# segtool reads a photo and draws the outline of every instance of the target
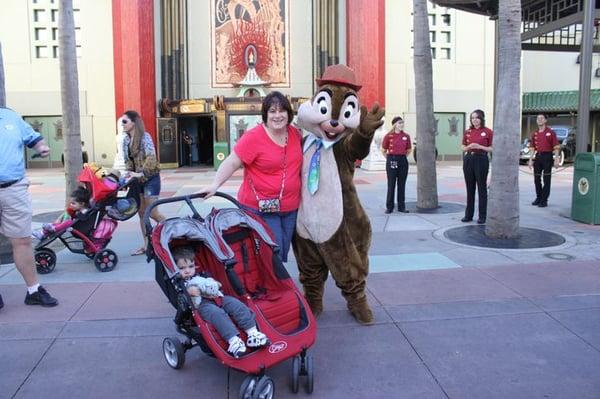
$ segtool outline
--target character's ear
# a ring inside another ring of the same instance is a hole
[[[358,99],[356,95],[349,93],[348,94],[344,101],[340,110],[339,118],[339,122],[348,128],[355,128],[359,126],[360,120],[360,107]]]

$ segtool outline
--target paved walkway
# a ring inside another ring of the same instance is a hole
[[[356,175],[357,188],[374,227],[368,294],[376,315],[375,326],[360,327],[351,319],[334,284],[328,282],[324,313],[319,319],[318,341],[312,351],[316,363],[314,398],[600,398],[600,226],[585,225],[566,218],[570,204],[572,168],[554,174],[549,208],[532,207],[533,183],[526,167],[521,167],[521,226],[548,229],[566,236],[565,245],[539,250],[492,250],[462,246],[443,240],[443,230],[460,224],[461,214],[384,214],[385,173],[359,170]],[[114,272],[100,274],[86,258],[61,250],[55,272],[40,279],[60,301],[60,306],[50,309],[24,306],[24,286],[13,265],[0,265],[0,289],[6,305],[0,312],[0,398],[129,397],[157,397],[236,398],[243,374],[229,370],[196,349],[188,352],[183,370],[171,370],[164,361],[161,346],[162,338],[176,334],[172,320],[174,312],[154,282],[153,265],[127,253],[142,243],[136,218],[120,225],[110,246],[121,256]],[[34,171],[30,173],[36,218],[42,221],[44,213],[60,210],[63,197],[63,174],[59,171]],[[183,170],[163,172],[163,197],[192,193],[212,179],[213,171]],[[464,204],[465,196],[460,163],[440,163],[438,170],[440,201]],[[295,396],[288,389],[290,362],[285,362],[267,373],[275,379],[277,398],[307,397],[303,390]],[[407,186],[407,201],[416,200],[416,170],[412,164]],[[165,205],[163,212],[172,216],[186,213],[181,205]],[[223,190],[235,194],[241,178],[235,176]],[[294,277],[298,274],[293,256],[287,267]]]

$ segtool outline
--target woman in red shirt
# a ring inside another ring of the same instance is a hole
[[[467,204],[465,212],[465,217],[460,220],[463,222],[468,222],[472,221],[474,213],[475,192],[476,188],[478,193],[479,211],[477,223],[482,224],[486,223],[487,205],[487,177],[489,169],[489,164],[488,153],[492,151],[493,131],[485,126],[485,116],[483,111],[478,109],[472,112],[470,116],[471,124],[470,128],[464,132],[462,143],[462,151],[464,152],[463,163],[463,170],[467,192]]]
[[[392,213],[394,206],[394,196],[396,183],[398,184],[397,199],[398,212],[408,213],[405,207],[405,187],[409,165],[406,157],[411,151],[411,140],[409,135],[403,131],[404,122],[401,117],[397,116],[392,119],[393,129],[385,135],[382,142],[382,151],[386,159],[386,172],[388,185],[386,203],[386,214]]]
[[[232,152],[221,164],[212,183],[199,191],[210,197],[225,183],[238,168],[244,167],[243,181],[238,193],[238,199],[245,209],[261,216],[270,227],[281,250],[281,259],[286,262],[296,222],[297,211],[300,203],[302,153],[301,142],[302,136],[299,130],[291,125],[293,117],[292,107],[288,100],[282,93],[276,91],[267,95],[263,101],[261,110],[263,123],[245,132],[236,144]]]

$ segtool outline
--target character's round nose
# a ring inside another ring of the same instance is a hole
[[[330,120],[330,125],[333,127],[337,127],[339,124],[340,123],[336,120]]]

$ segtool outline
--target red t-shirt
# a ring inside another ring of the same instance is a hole
[[[462,145],[466,146],[472,143],[476,143],[486,147],[492,146],[493,138],[493,131],[487,127],[476,128],[467,129],[464,133],[462,143]],[[471,150],[470,152],[483,153],[486,151],[480,150]]]
[[[531,134],[530,138],[530,142],[529,146],[533,148],[538,152],[552,152],[555,146],[559,146],[558,140],[556,134],[553,130],[547,127],[542,131],[537,130]]]
[[[288,126],[288,142],[286,147],[278,146],[268,135],[262,123],[245,132],[235,146],[234,151],[241,160],[244,166],[244,178],[238,193],[238,200],[244,205],[254,209],[258,209],[258,202],[255,194],[250,185],[250,178],[260,199],[270,199],[279,198],[283,176],[284,157],[286,165],[284,188],[280,206],[281,212],[287,212],[297,210],[300,202],[301,188],[301,174],[302,158],[301,135],[300,131],[291,125]]]
[[[389,155],[406,155],[409,149],[411,149],[411,141],[409,135],[403,131],[396,133],[393,131],[388,133],[384,136],[382,144],[382,148],[388,150],[387,153]]]

